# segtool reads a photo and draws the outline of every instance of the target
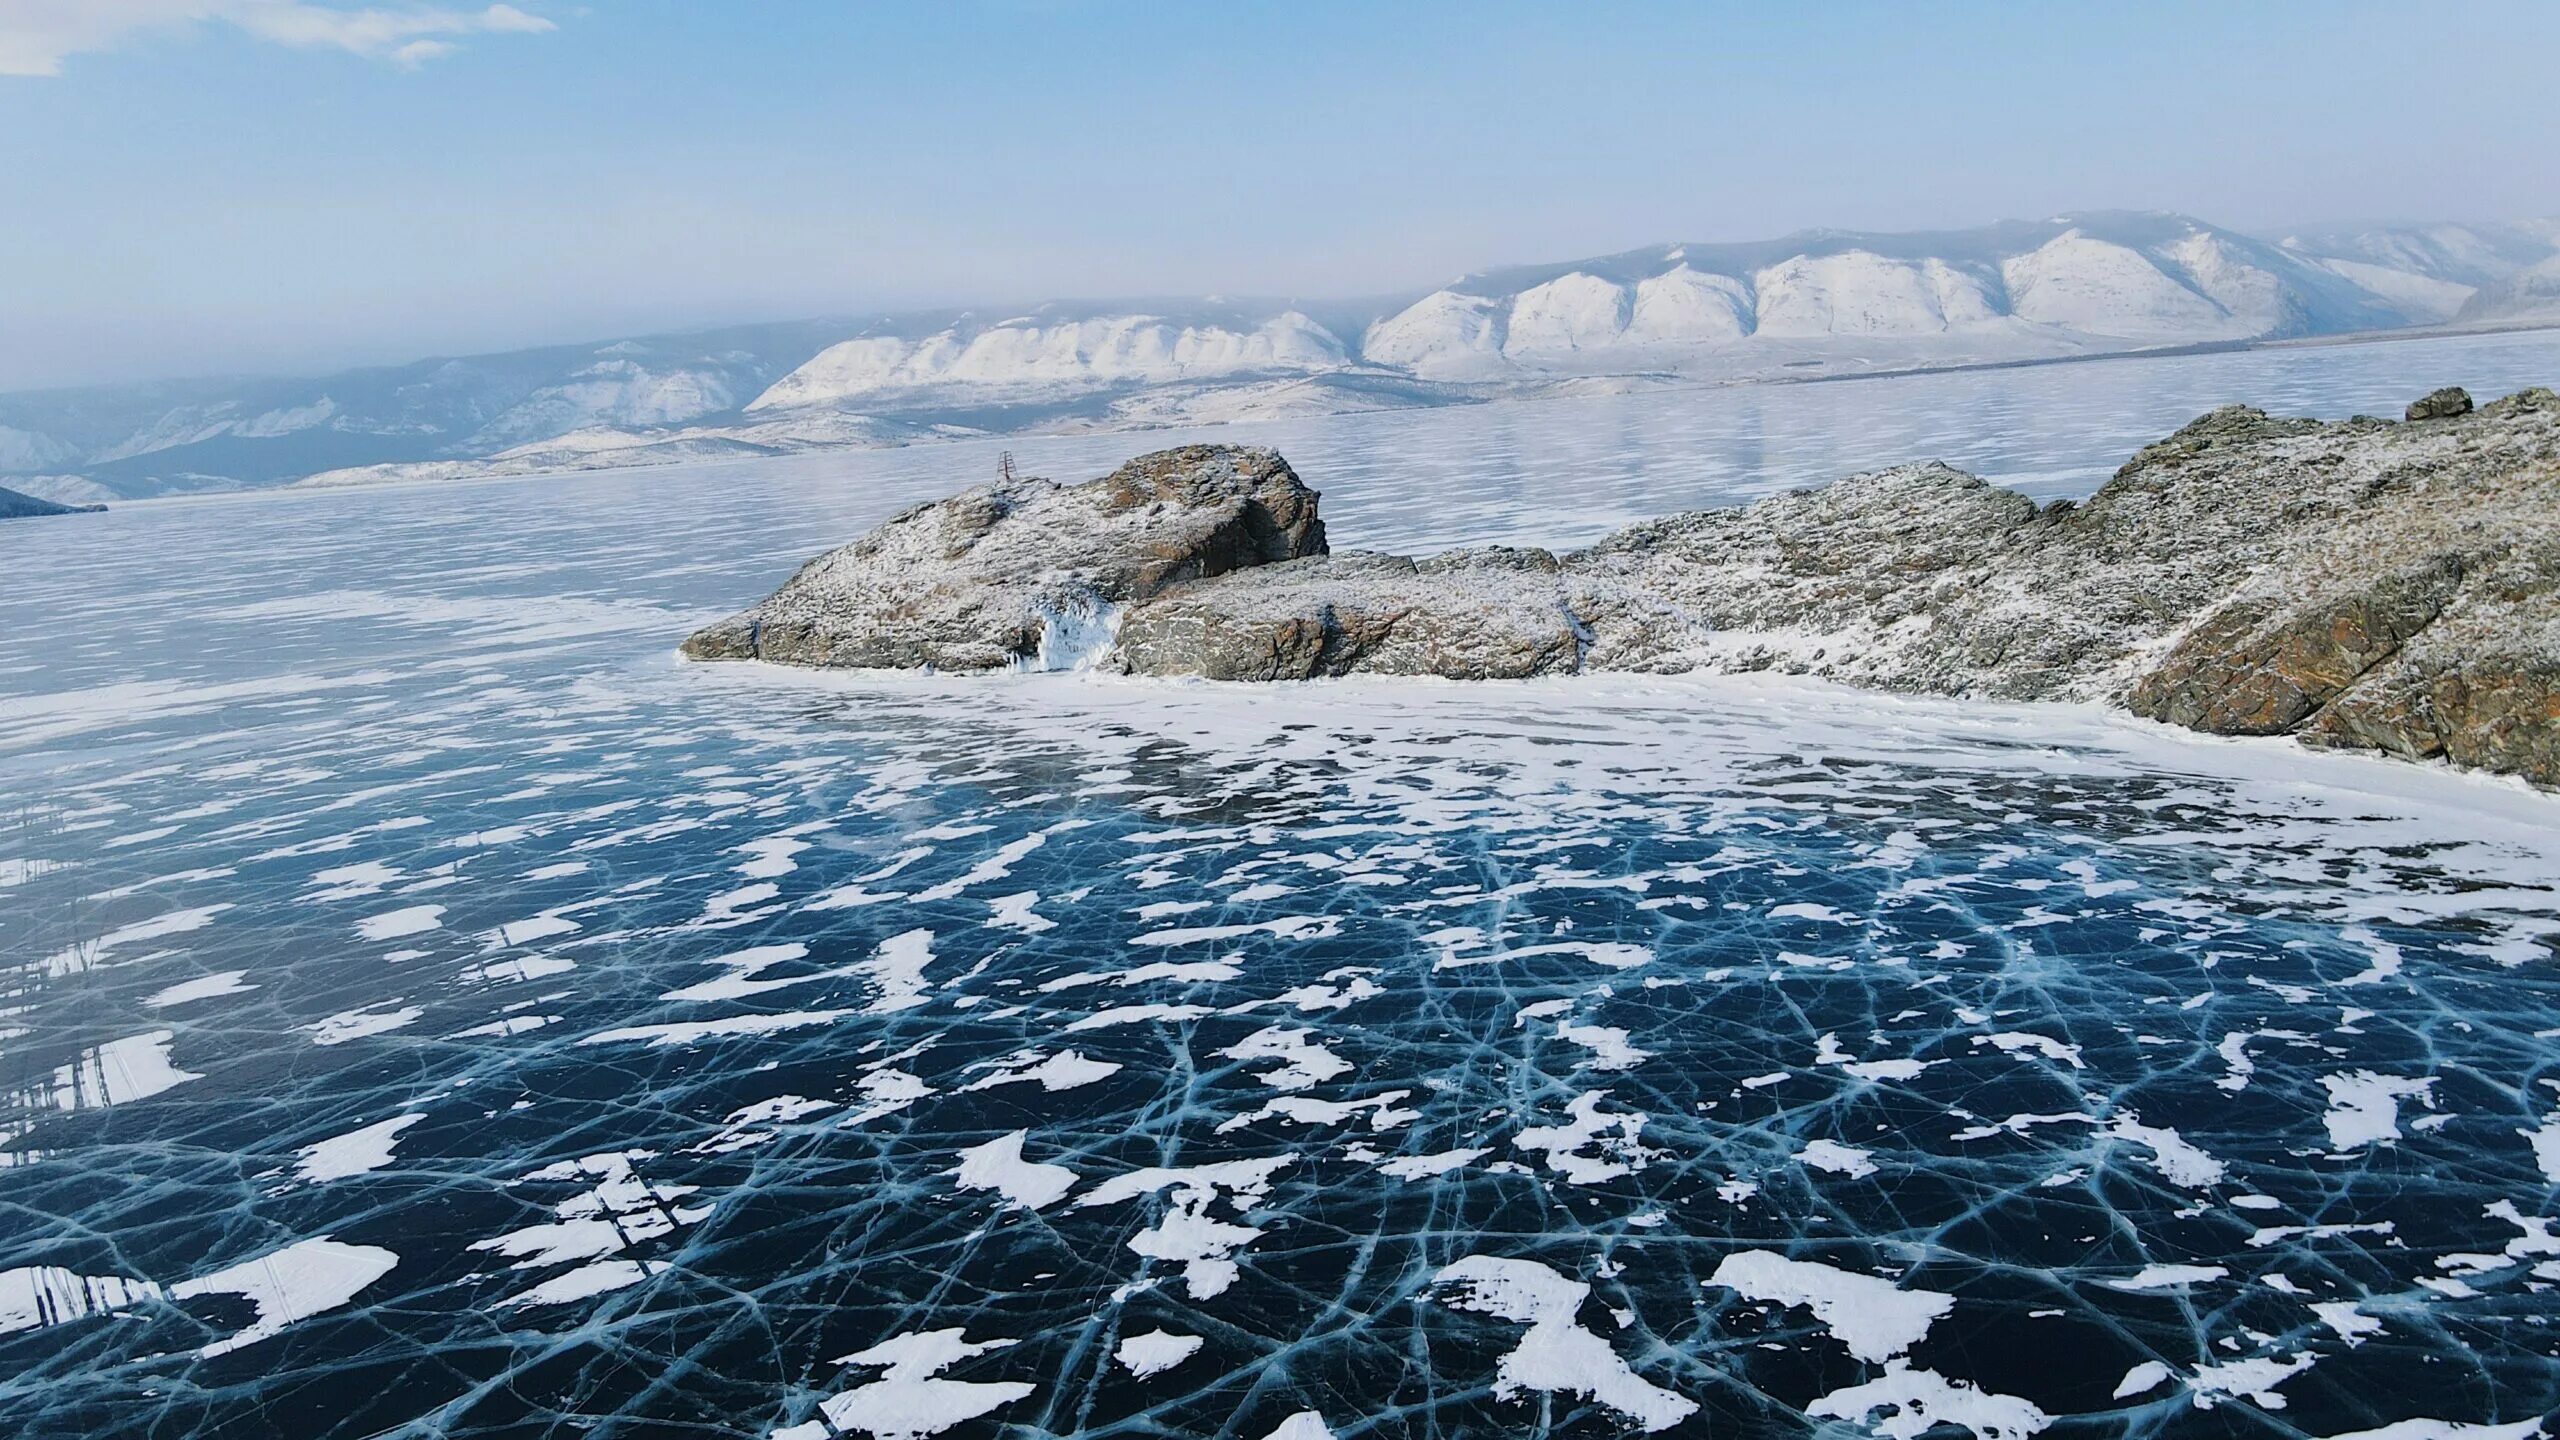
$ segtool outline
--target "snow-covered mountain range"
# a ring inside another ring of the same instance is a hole
[[[2417,327],[2560,323],[2560,223],[2339,226],[2259,239],[2171,213],[2104,212],[1935,233],[1812,232],[1759,243],[1674,245],[1468,275],[1426,294],[1319,303],[1206,300],[1047,304],[1019,313],[950,311],[760,326],[449,359],[300,380],[199,381],[0,396],[0,475],[18,488],[65,499],[99,499],[299,481],[520,472],[1040,429],[1154,425],[1476,400],[1571,385],[1740,381],[1987,363]]]

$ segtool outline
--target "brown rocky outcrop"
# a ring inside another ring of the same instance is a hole
[[[2462,387],[2443,387],[2411,403],[2404,412],[2404,419],[2410,422],[2449,418],[2470,413],[2474,408],[2472,397]]]

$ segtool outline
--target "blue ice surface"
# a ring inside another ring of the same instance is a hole
[[[1224,688],[1036,675],[978,682],[802,676],[676,662],[673,640],[906,501],[972,480],[994,447],[956,446],[534,481],[174,502],[0,530],[0,1264],[0,1399],[22,1435],[1102,1435],[1890,1434],[2339,1436],[2422,1419],[2522,1436],[2560,1401],[2560,986],[2560,810],[2513,785],[2273,744],[2195,741],[2077,707],[1973,707],[1762,680]],[[2529,335],[1529,405],[1207,432],[1279,444],[1319,488],[1341,544],[1577,541],[1623,516],[1734,499],[1920,453],[2082,492],[2137,442],[2224,398],[2339,414],[2458,379],[2485,393],[2560,372],[2560,343]],[[1155,440],[1011,441],[1027,467],[1078,479]],[[1143,1376],[1123,1342],[1160,1332],[1202,1343]]]

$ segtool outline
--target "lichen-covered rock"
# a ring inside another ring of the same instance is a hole
[[[2144,446],[2117,472],[2116,479],[2123,480],[2147,471],[2156,473],[2170,470],[2213,451],[2253,445],[2263,441],[2318,431],[2322,422],[2306,418],[2270,417],[2262,409],[2233,403],[2211,410],[2163,439]]]
[[[766,601],[689,637],[683,652],[695,659],[762,659],[800,665],[981,671],[1031,663],[1055,669],[1108,639],[1108,615],[1176,583],[1325,552],[1317,495],[1269,448],[1192,446],[1141,456],[1100,480],[1067,488],[1032,477],[978,488],[905,510],[862,539],[810,561]]]
[[[2462,766],[2521,776],[2544,787],[2560,787],[2560,669],[2547,649],[2509,648],[2499,652],[2465,654],[2441,645],[2403,665],[2395,665],[2340,697],[2299,730],[2303,742],[2321,747],[2372,749],[2410,759],[2447,759]]]
[[[2261,593],[2227,604],[2189,632],[2136,681],[2126,700],[2136,714],[2218,734],[2267,735],[2287,733],[2339,696],[2436,618],[2460,587],[2462,558],[2448,553],[2379,577],[2353,576],[2310,596]]]
[[[2035,502],[1935,462],[1851,477],[1823,488],[1773,497],[1745,509],[1689,513],[1633,526],[1562,560],[1591,637],[1588,668],[1662,673],[1691,670],[1819,672],[1858,683],[1909,689],[1959,689],[2017,662],[2020,640],[1998,611],[1963,593],[1966,579],[2018,544],[2018,534],[2040,520]]]
[[[2301,738],[2314,745],[2376,749],[2414,759],[2445,758],[2461,765],[2524,776],[2538,784],[2560,787],[2560,543],[2548,521],[2519,523],[2499,505],[2481,510],[2449,505],[2437,529],[2469,542],[2462,584],[2437,617],[2300,727]],[[2514,494],[2549,518],[2560,503],[2560,464],[2546,463],[2523,476]]]
[[[2151,659],[2124,694],[2135,713],[2221,734],[2296,734],[2315,746],[2375,749],[2413,759],[2438,758],[2560,785],[2560,414],[2560,396],[2530,389],[2479,409],[2451,411],[2425,426],[2332,427],[2331,445],[2267,457],[2248,477],[2251,489],[2294,488],[2259,564],[2235,574],[2218,599]]]
[[[2434,391],[2412,403],[2405,409],[2405,420],[2412,422],[2448,418],[2469,413],[2475,408],[2472,398],[2462,387],[2445,387]]]
[[[1343,554],[1238,572],[1215,584],[1178,587],[1133,610],[1122,624],[1112,662],[1132,673],[1231,680],[1304,679],[1362,673],[1477,679],[1519,678],[1577,669],[1582,635],[1562,592],[1558,562],[1547,551],[1498,549],[1452,552],[1420,561],[1397,556]]]

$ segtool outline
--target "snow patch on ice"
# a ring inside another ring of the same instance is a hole
[[[1953,1309],[1954,1297],[1942,1293],[1903,1289],[1888,1279],[1848,1271],[1817,1262],[1792,1260],[1769,1250],[1752,1250],[1726,1256],[1709,1279],[1709,1284],[1726,1286],[1751,1299],[1806,1308],[1859,1359],[1880,1363],[1903,1354],[1925,1337],[1932,1324]]]
[[[1576,1317],[1591,1287],[1535,1261],[1474,1255],[1441,1269],[1434,1283],[1457,1288],[1443,1299],[1454,1307],[1529,1325],[1518,1345],[1498,1362],[1495,1395],[1508,1399],[1527,1391],[1583,1396],[1615,1410],[1647,1431],[1661,1431],[1696,1414],[1697,1402],[1640,1378],[1598,1335],[1583,1326]]]
[[[822,1402],[819,1419],[772,1431],[772,1440],[828,1440],[835,1435],[858,1432],[886,1440],[921,1440],[1031,1395],[1035,1387],[1024,1382],[969,1382],[940,1378],[940,1372],[960,1361],[1011,1346],[1013,1340],[966,1341],[962,1326],[895,1336],[844,1359],[844,1364],[888,1367],[879,1378]]]
[[[249,1301],[256,1311],[253,1323],[229,1337],[202,1347],[198,1356],[210,1358],[254,1345],[278,1335],[294,1323],[339,1309],[398,1265],[398,1255],[385,1248],[345,1244],[324,1234],[211,1274],[171,1286],[168,1293],[176,1301],[216,1294],[234,1295]]]
[[[1159,1329],[1124,1337],[1115,1350],[1115,1360],[1135,1377],[1144,1378],[1174,1367],[1201,1349],[1205,1343],[1202,1337],[1176,1334]]]
[[[995,1190],[1010,1203],[1035,1212],[1063,1198],[1078,1180],[1074,1172],[1065,1166],[1024,1160],[1022,1152],[1028,1132],[1018,1130],[959,1152],[961,1162],[952,1173],[963,1191]]]
[[[299,1148],[295,1175],[306,1183],[322,1183],[378,1170],[391,1165],[398,1136],[425,1117],[411,1112]]]

